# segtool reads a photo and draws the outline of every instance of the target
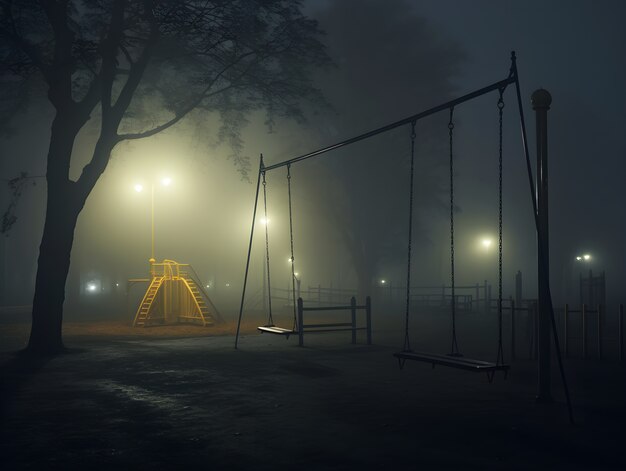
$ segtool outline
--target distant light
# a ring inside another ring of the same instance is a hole
[[[485,248],[489,248],[491,246],[492,242],[492,240],[490,239],[483,239],[481,242],[482,246]]]
[[[226,287],[230,287],[230,283],[226,283]]]
[[[210,285],[208,284],[207,283],[206,288],[210,288]]]
[[[161,182],[163,186],[168,186],[172,183],[172,179],[170,177],[166,177],[162,179]]]
[[[136,184],[134,187],[135,191],[137,192],[141,192],[143,190],[143,186],[140,184]]]
[[[287,262],[290,263],[294,262],[292,261],[294,260],[290,257],[291,258],[288,258]]]
[[[385,279],[381,279],[380,283],[381,281],[381,284],[385,284],[386,282],[386,280]]]
[[[261,223],[261,224],[265,225],[269,224],[270,221],[269,218],[267,218],[263,217],[263,219],[262,217],[260,221]]]
[[[587,254],[584,254],[583,257],[584,260],[587,261],[591,259],[591,255]]]
[[[582,256],[576,256],[576,260],[579,261],[583,260],[582,259]]]
[[[97,288],[95,283],[88,283],[87,286],[87,290],[91,292],[97,291],[96,290]]]
[[[119,287],[119,283],[116,283],[116,287]]]
[[[299,277],[299,273],[297,272],[295,272],[294,275],[295,276],[297,277],[298,275]]]

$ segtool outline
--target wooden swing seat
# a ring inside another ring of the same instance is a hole
[[[433,364],[431,366],[439,365],[476,372],[488,372],[503,371],[508,372],[510,365],[503,364],[499,365],[495,363],[458,356],[437,354],[421,352],[404,351],[392,354],[397,358],[402,368],[406,360],[416,361],[420,361]]]
[[[270,333],[270,334],[286,336],[287,339],[291,335],[297,335],[299,331],[295,331],[292,329],[287,329],[279,327],[272,325],[268,325],[264,326],[260,326],[256,329],[263,333]]]

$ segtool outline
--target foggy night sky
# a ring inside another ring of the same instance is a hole
[[[534,116],[529,97],[536,88],[547,88],[553,97],[549,120],[551,274],[555,299],[577,303],[573,280],[579,273],[574,256],[588,252],[595,258],[588,267],[607,274],[608,302],[624,302],[626,220],[624,216],[626,161],[626,92],[626,31],[623,27],[626,4],[620,1],[362,1],[307,1],[307,13],[319,19],[337,69],[320,74],[319,83],[335,109],[309,115],[309,126],[278,122],[274,133],[267,133],[261,115],[252,115],[244,136],[254,178],[260,152],[270,165],[394,121],[507,77],[511,50],[516,50],[533,164],[535,156]],[[223,148],[210,146],[210,119],[203,122],[209,131],[190,121],[146,142],[120,145],[88,201],[78,223],[67,292],[79,292],[81,284],[93,278],[112,285],[146,275],[150,238],[149,199],[132,191],[136,182],[171,174],[173,187],[156,193],[156,259],[168,258],[192,264],[203,278],[217,287],[230,283],[235,298],[240,292],[254,199],[254,184],[241,180]],[[376,274],[402,285],[405,246],[409,133],[403,127],[372,143],[355,146],[335,158],[331,155],[293,167],[296,255],[304,285],[355,287],[350,261],[338,223],[368,219],[372,235],[388,229],[391,248],[379,263]],[[456,110],[457,232],[460,283],[473,283],[488,279],[495,284],[496,257],[477,253],[476,242],[483,234],[497,235],[497,97],[494,92]],[[448,224],[446,212],[447,112],[418,125],[418,175],[415,279],[418,284],[440,284],[448,281]],[[511,294],[514,272],[523,270],[528,296],[533,296],[536,248],[528,184],[524,166],[514,90],[511,86],[505,94],[505,180],[504,185],[505,295]],[[4,285],[3,304],[29,304],[33,293],[21,286],[33,283],[45,208],[45,183],[27,189],[19,203],[18,222],[0,246]],[[49,106],[33,105],[13,119],[14,134],[0,137],[0,178],[9,179],[23,169],[33,175],[44,175],[51,114]],[[288,284],[285,171],[268,174],[271,227],[276,227],[271,246],[278,287]],[[253,280],[260,281],[262,238],[254,238]],[[80,170],[80,150],[90,148],[88,134],[76,146],[75,176]],[[0,201],[4,210],[9,192],[3,187]],[[434,197],[438,182],[444,191]]]

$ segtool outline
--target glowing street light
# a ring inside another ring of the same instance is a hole
[[[489,249],[491,246],[493,241],[489,238],[485,238],[481,240],[481,245],[484,247],[482,248]]]
[[[381,279],[380,282],[382,285],[386,284],[386,280],[385,279]]]
[[[592,258],[591,254],[587,253],[584,254],[576,256],[576,260],[580,262],[588,262],[592,260]]]

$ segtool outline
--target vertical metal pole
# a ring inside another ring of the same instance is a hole
[[[298,298],[297,305],[298,326],[299,346],[303,346],[304,325],[303,318],[303,302],[302,298]]]
[[[587,357],[587,321],[586,304],[582,304],[582,342],[583,358],[586,359]]]
[[[515,301],[511,298],[510,302],[511,310],[511,360],[516,360],[516,350],[515,339],[516,335],[515,322],[515,305],[516,307]]]
[[[371,316],[371,300],[370,296],[366,296],[366,322],[367,344],[371,345],[372,341],[372,337]]]
[[[479,308],[479,285],[480,284],[476,283],[475,291],[476,295],[475,299],[476,299],[475,307],[475,311],[478,312]]]
[[[538,304],[534,302],[533,307],[533,337],[534,341],[533,348],[533,359],[538,359],[538,317],[539,313],[538,312]]]
[[[567,303],[566,302],[564,309],[564,331],[563,335],[564,349],[565,357],[568,358],[569,354],[568,330],[568,329],[569,307]]]
[[[356,300],[354,296],[353,296],[350,303],[351,305],[351,318],[352,338],[352,344],[356,344]]]
[[[521,303],[523,296],[523,289],[522,272],[518,270],[518,271],[515,276],[515,301],[517,305],[521,307]]]
[[[551,331],[549,280],[549,229],[548,206],[548,152],[547,115],[552,99],[548,91],[541,89],[534,92],[531,99],[536,115],[537,163],[536,191],[538,228],[538,332],[538,393],[537,400],[543,402],[551,401],[551,358],[550,353],[551,341],[550,337]]]
[[[487,308],[487,312],[489,313],[491,312],[492,296],[492,285],[488,285],[488,297]]]
[[[624,343],[623,340],[623,316],[624,308],[623,304],[619,304],[618,327],[618,353],[619,361],[622,362],[623,360]]]
[[[154,182],[152,182],[151,187],[151,260],[155,260],[155,241],[154,218]]]
[[[602,359],[602,306],[598,303],[597,310],[597,349],[598,359]]]
[[[240,308],[237,326],[235,344],[235,349],[237,349],[244,303],[247,284],[249,268],[254,232],[258,201],[261,178],[261,174],[263,169],[263,157],[261,154],[260,159],[254,206],[249,243],[247,259],[242,292]],[[215,286],[217,287],[218,283],[216,281]]]

